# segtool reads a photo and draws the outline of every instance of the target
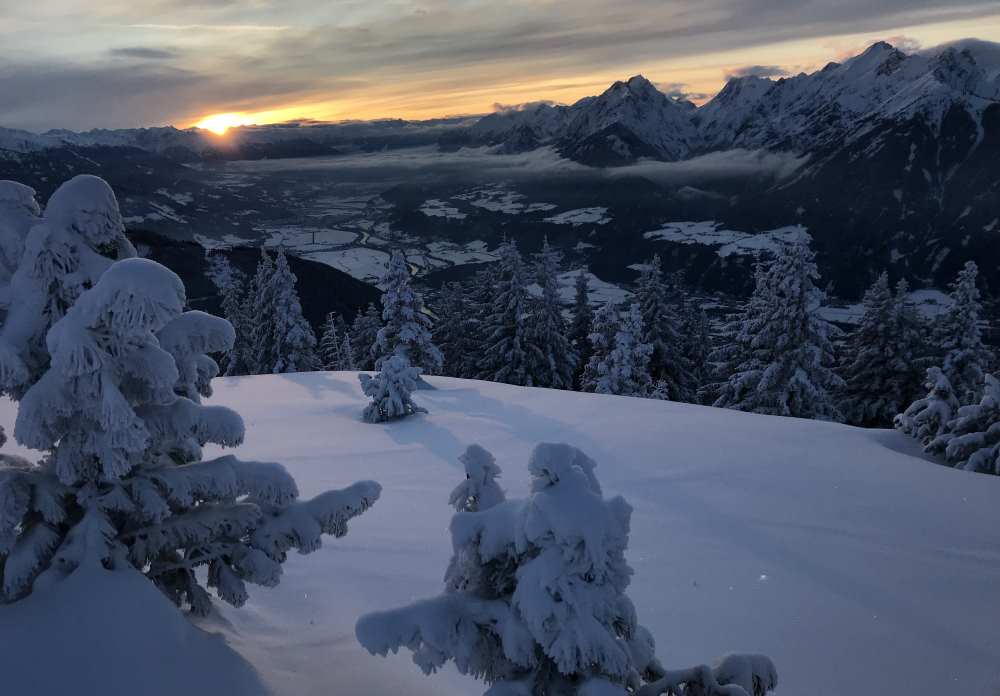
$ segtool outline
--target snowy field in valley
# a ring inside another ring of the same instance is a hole
[[[439,594],[450,553],[448,494],[464,475],[457,456],[471,443],[479,443],[496,455],[509,496],[526,494],[528,453],[540,441],[566,442],[581,448],[600,463],[597,472],[607,496],[622,494],[635,509],[628,558],[635,571],[630,593],[665,665],[679,667],[710,660],[732,651],[762,652],[775,660],[780,676],[778,693],[793,696],[991,694],[1000,693],[1000,600],[1000,479],[950,470],[919,458],[915,443],[897,433],[648,400],[521,388],[492,383],[430,377],[437,391],[418,391],[415,399],[431,413],[388,425],[366,425],[359,420],[365,401],[354,373],[317,373],[216,380],[214,403],[236,407],[247,423],[247,442],[236,451],[241,458],[283,461],[306,496],[370,477],[384,485],[383,496],[373,509],[352,522],[350,534],[309,556],[291,558],[277,589],[252,587],[248,606],[236,610],[218,602],[219,614],[198,624],[223,635],[279,696],[355,696],[377,694],[473,696],[486,689],[451,669],[425,678],[404,653],[385,659],[367,655],[353,637],[358,615]],[[0,420],[10,433],[13,409],[4,401]],[[95,625],[83,630],[100,636],[99,613],[83,612]]]

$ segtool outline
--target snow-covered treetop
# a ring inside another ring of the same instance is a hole
[[[450,504],[458,511],[467,511],[471,512],[488,509],[505,500],[505,494],[495,479],[500,476],[501,470],[492,454],[479,445],[474,444],[469,446],[459,458],[465,468],[466,480],[461,482],[452,492],[449,499]]]
[[[115,194],[109,185],[99,177],[91,175],[79,175],[61,185],[53,194],[46,207],[45,218],[54,223],[71,229],[83,236],[89,244],[95,248],[115,243],[124,232],[124,225]]]

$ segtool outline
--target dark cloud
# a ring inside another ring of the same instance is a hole
[[[180,55],[177,51],[172,49],[145,47],[138,46],[136,47],[127,47],[111,49],[108,53],[111,57],[118,58],[127,58],[143,60],[171,60],[179,57]]]
[[[750,77],[772,78],[773,77],[784,77],[790,74],[787,70],[779,66],[769,65],[752,65],[733,69],[726,72],[724,76],[727,81],[735,78]]]
[[[712,95],[707,94],[700,92],[694,92],[689,90],[689,85],[681,82],[668,82],[664,83],[656,83],[655,86],[662,92],[673,99],[700,102],[709,99]]]

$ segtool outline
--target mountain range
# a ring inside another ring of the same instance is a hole
[[[944,286],[968,258],[980,262],[987,291],[1000,295],[1000,94],[1000,44],[967,40],[929,50],[906,53],[882,41],[842,63],[831,63],[817,71],[774,80],[752,76],[732,78],[717,95],[703,106],[666,94],[640,74],[571,105],[533,104],[482,116],[414,122],[400,120],[327,124],[288,124],[234,128],[224,140],[197,129],[155,128],[109,131],[31,133],[0,129],[0,177],[20,178],[46,194],[46,188],[69,174],[94,169],[136,197],[147,178],[152,189],[193,177],[189,164],[214,160],[280,158],[380,151],[432,144],[445,151],[469,146],[500,155],[545,149],[599,171],[627,171],[640,177],[642,162],[692,163],[734,152],[775,153],[794,162],[780,177],[747,176],[715,185],[684,181],[660,184],[648,215],[635,223],[646,225],[651,220],[714,220],[733,229],[753,232],[800,224],[810,231],[822,271],[847,295],[855,297],[882,268],[921,285]],[[211,195],[221,205],[241,192],[231,189]],[[615,208],[614,200],[594,200],[586,205]],[[634,262],[650,250],[636,247]],[[685,267],[685,257],[677,256],[673,265]]]

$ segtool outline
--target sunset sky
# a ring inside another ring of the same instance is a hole
[[[613,81],[640,72],[662,88],[702,102],[717,91],[729,75],[751,73],[774,76],[812,70],[856,52],[882,38],[910,51],[970,36],[1000,42],[1000,1],[923,0],[403,0],[53,0],[0,0],[0,126],[30,129],[192,125],[214,114],[234,114],[215,121],[261,123],[298,119],[334,120],[385,117],[420,118],[488,112],[503,106],[545,99],[567,103],[602,90]]]

